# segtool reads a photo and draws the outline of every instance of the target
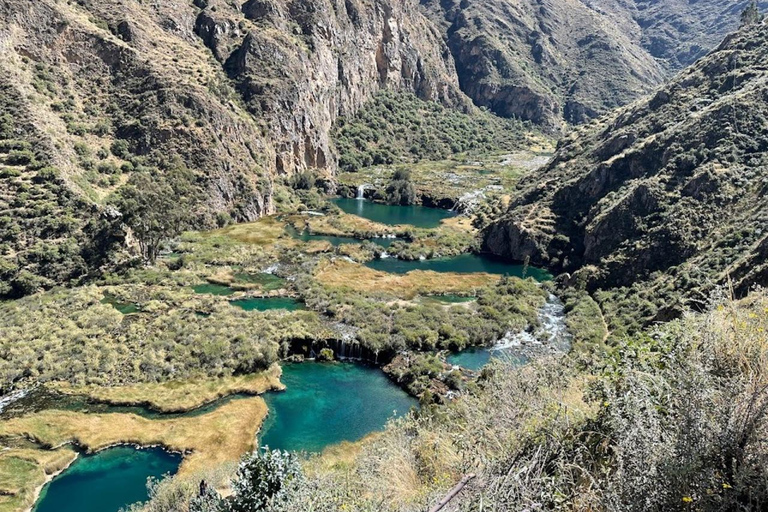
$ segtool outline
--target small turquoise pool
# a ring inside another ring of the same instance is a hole
[[[304,304],[296,299],[285,297],[269,297],[265,298],[250,298],[234,300],[229,303],[232,305],[238,307],[246,311],[256,311],[285,310],[292,311],[304,309]]]
[[[390,225],[410,225],[421,228],[434,228],[439,226],[442,220],[456,216],[456,213],[451,211],[414,205],[410,206],[388,205],[360,199],[339,198],[332,201],[345,213],[356,215],[378,223]]]
[[[148,497],[146,484],[148,478],[161,478],[167,474],[175,474],[182,458],[158,448],[148,449],[138,449],[131,447],[121,446],[108,449],[92,455],[85,455],[78,458],[72,465],[43,488],[34,512],[115,512],[133,503],[145,501]]]
[[[493,359],[502,359],[511,361],[517,366],[522,366],[528,362],[528,358],[518,355],[513,355],[510,351],[502,349],[493,349],[482,347],[472,347],[456,353],[451,354],[445,358],[448,364],[457,365],[470,370],[479,371]]]
[[[418,402],[393,383],[378,369],[351,363],[331,363],[306,362],[297,364],[287,364],[283,366],[282,382],[286,385],[286,391],[269,393],[264,397],[269,407],[269,414],[262,430],[260,445],[276,449],[318,452],[330,445],[345,441],[355,441],[372,432],[383,429],[389,417],[405,415]]]

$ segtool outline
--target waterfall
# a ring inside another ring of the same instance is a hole
[[[329,348],[333,351],[335,359],[341,361],[353,361],[377,364],[379,355],[378,351],[371,350],[365,347],[357,341],[338,339],[340,340],[329,340],[319,343],[315,348],[314,344],[310,352],[310,357],[315,357],[322,348]]]
[[[364,197],[366,185],[364,183],[363,185],[359,185],[357,189],[357,194],[356,199],[361,200],[362,200],[366,197]]]
[[[0,413],[7,407],[17,401],[25,397],[29,393],[30,389],[25,389],[12,392],[4,396],[0,397]]]
[[[535,334],[526,331],[518,332],[507,332],[490,350],[502,350],[524,346],[528,346],[544,344],[561,352],[569,351],[572,335],[568,332],[565,320],[565,306],[555,295],[550,294],[545,304],[538,312],[537,316],[541,326]]]
[[[538,317],[541,324],[542,337],[548,344],[561,351],[567,352],[570,347],[572,336],[568,331],[565,318],[565,306],[556,296],[550,294],[546,303],[538,313]]]

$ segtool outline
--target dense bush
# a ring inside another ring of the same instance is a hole
[[[389,204],[400,205],[413,205],[416,201],[416,196],[415,187],[412,180],[411,171],[404,169],[399,169],[394,172],[392,177],[386,188],[386,199]]]
[[[391,303],[384,297],[378,299],[355,293],[330,291],[316,284],[299,281],[298,285],[308,305],[316,310],[324,312],[336,321],[340,321],[357,328],[356,338],[359,343],[374,352],[394,352],[404,349],[427,351],[438,349],[456,350],[471,346],[483,346],[497,342],[507,331],[520,331],[531,325],[537,325],[537,311],[546,301],[546,294],[533,279],[502,278],[498,284],[478,292],[477,308],[452,308],[448,310],[438,304],[403,305],[397,302]]]
[[[123,300],[139,305],[140,313],[125,317],[110,305],[104,303],[104,290],[94,287],[51,291],[0,305],[0,389],[7,390],[16,385],[24,385],[30,378],[36,382],[63,380],[78,384],[116,385],[135,382],[153,382],[194,377],[215,377],[254,372],[265,368],[277,360],[280,349],[294,339],[310,339],[322,331],[316,314],[309,312],[297,312],[289,315],[275,314],[253,315],[207,296],[196,295],[191,289],[172,287],[155,289],[144,286],[137,289],[122,286]],[[17,279],[25,280],[25,286],[36,287],[38,276],[22,271]],[[205,322],[200,322],[199,311],[207,315]]]
[[[199,190],[195,188],[195,178],[191,171],[180,166],[166,169],[159,173],[139,172],[132,175],[127,184],[120,188],[112,200],[121,212],[124,222],[132,228],[138,240],[143,258],[150,263],[155,263],[161,243],[178,235],[195,221],[192,210],[198,199]]]
[[[288,494],[296,485],[301,477],[301,468],[297,457],[293,454],[277,450],[271,451],[266,448],[258,451],[244,458],[239,467],[233,485],[233,497],[228,508],[234,512],[248,512],[280,506]]]

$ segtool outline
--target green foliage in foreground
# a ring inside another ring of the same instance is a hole
[[[768,297],[763,292],[741,303],[724,301],[705,314],[691,316],[629,339],[585,372],[581,363],[568,358],[545,360],[517,370],[497,361],[484,373],[477,390],[444,407],[429,407],[416,414],[390,424],[383,435],[363,444],[361,452],[336,465],[321,457],[305,461],[305,479],[280,502],[262,509],[277,512],[308,510],[319,512],[429,510],[464,474],[477,473],[477,478],[452,501],[452,511],[535,510],[601,510],[610,512],[764,510],[768,503],[768,383]],[[176,480],[167,480],[157,496],[176,496],[171,506],[160,507],[161,498],[148,505],[152,512],[184,511],[188,498],[178,498]]]
[[[436,102],[426,102],[409,93],[383,91],[352,117],[339,119],[333,134],[339,154],[339,166],[343,171],[352,172],[371,165],[388,164],[426,160],[441,160],[453,154],[471,152],[509,151],[519,147],[524,139],[526,126],[518,121],[502,119],[483,111],[465,114],[453,109],[446,108]]]

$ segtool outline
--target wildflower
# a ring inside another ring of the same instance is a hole
[[[685,503],[689,503],[693,502],[693,498],[689,496],[684,496],[682,499],[683,502]]]
[[[733,487],[727,483],[723,483],[722,485],[723,489],[730,489]]]

